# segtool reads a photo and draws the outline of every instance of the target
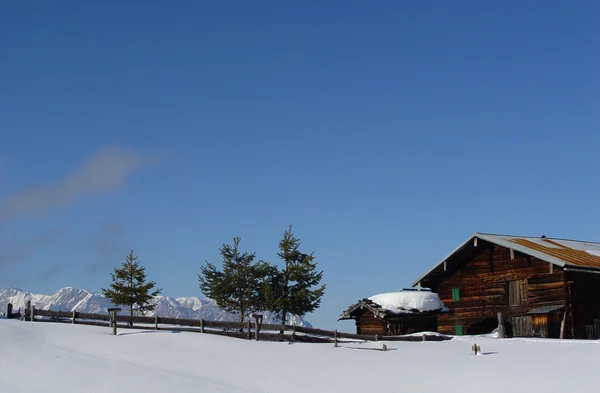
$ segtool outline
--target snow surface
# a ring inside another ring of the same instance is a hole
[[[47,310],[74,311],[93,313],[106,313],[107,308],[114,307],[108,299],[100,294],[71,287],[67,287],[57,290],[53,295],[35,294],[14,288],[0,289],[0,312],[6,312],[8,303],[12,304],[15,312],[20,308],[24,308],[26,301],[30,299],[36,308]],[[201,299],[197,297],[188,297],[174,298],[166,296],[157,296],[152,300],[156,306],[155,311],[145,314],[151,316],[157,314],[164,317],[191,319],[200,319],[220,321],[229,321],[238,320],[238,315],[228,313],[220,309],[213,299]],[[300,317],[293,315],[288,315],[288,323],[306,327],[311,327],[310,323]],[[263,323],[279,324],[282,319],[270,312],[263,312]]]
[[[369,299],[389,311],[395,313],[410,311],[417,311],[421,312],[441,310],[446,310],[445,306],[436,293],[425,291],[405,291],[385,293],[369,297]]]
[[[236,393],[245,392],[277,393],[338,392],[348,393],[417,391],[422,392],[479,392],[494,393],[542,391],[548,393],[594,391],[597,381],[595,369],[600,348],[597,341],[580,341],[529,339],[497,339],[485,337],[459,337],[445,342],[387,342],[388,352],[365,349],[381,348],[381,343],[346,342],[336,348],[331,344],[260,342],[196,333],[156,331],[120,330],[118,336],[111,336],[109,328],[54,323],[28,322],[0,319],[0,336],[3,340],[0,356],[0,392],[15,393],[90,393],[141,392],[147,393],[186,392]],[[474,356],[470,350],[474,342],[481,347],[482,355]]]

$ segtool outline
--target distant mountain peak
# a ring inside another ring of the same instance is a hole
[[[46,310],[77,311],[91,313],[107,313],[106,309],[113,306],[109,299],[98,293],[72,287],[65,287],[55,291],[52,295],[34,294],[15,288],[0,289],[0,312],[6,312],[8,302],[12,304],[14,309],[24,308],[26,301],[31,300],[35,307]],[[167,317],[191,319],[200,319],[222,321],[231,321],[239,319],[237,315],[225,312],[219,308],[214,300],[207,298],[203,299],[195,296],[174,298],[162,295],[154,297],[155,311],[145,315],[157,315]],[[279,317],[270,312],[263,312],[263,324],[277,324],[281,322]],[[299,326],[311,327],[310,323],[297,316],[290,316],[289,321]]]

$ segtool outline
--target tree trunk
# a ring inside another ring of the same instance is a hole
[[[130,304],[130,316],[133,317],[133,304]],[[133,326],[133,322],[131,320],[129,323],[129,326],[133,327],[131,326]]]
[[[244,321],[245,309],[241,309],[240,312],[240,323],[243,323]],[[238,331],[243,332],[243,327]]]

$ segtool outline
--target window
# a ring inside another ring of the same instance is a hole
[[[509,306],[517,306],[528,303],[527,280],[525,279],[521,280],[508,281],[508,298]]]
[[[456,325],[455,328],[455,335],[460,336],[464,335],[463,334],[463,326],[461,325]]]
[[[453,302],[456,302],[460,300],[460,292],[459,288],[453,288],[452,291],[452,298]]]

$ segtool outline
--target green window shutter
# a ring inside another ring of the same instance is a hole
[[[459,288],[453,288],[452,291],[452,299],[455,303],[456,302],[460,300],[460,292]]]
[[[463,334],[463,326],[461,325],[456,325],[455,328],[455,334],[458,336],[462,336]]]

